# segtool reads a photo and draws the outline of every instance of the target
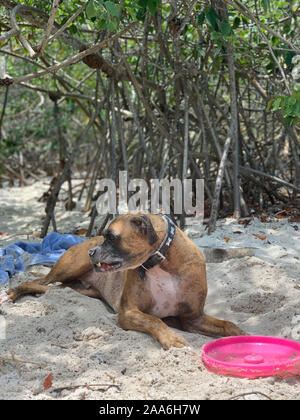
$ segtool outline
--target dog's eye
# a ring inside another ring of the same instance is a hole
[[[119,239],[119,235],[117,235],[113,232],[112,231],[108,231],[105,236],[105,239],[111,242],[115,242]]]

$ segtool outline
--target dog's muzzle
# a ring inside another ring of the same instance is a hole
[[[90,257],[91,263],[94,265],[95,271],[100,272],[105,272],[119,269],[122,265],[122,260],[119,258],[115,258],[110,256],[109,253],[105,253],[105,255],[103,255],[103,253],[100,247],[96,247],[89,250],[88,253]]]

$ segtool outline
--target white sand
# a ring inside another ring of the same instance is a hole
[[[47,366],[19,363],[19,371],[14,362],[4,362],[0,367],[0,399],[227,399],[235,397],[241,399],[300,399],[300,377],[291,379],[268,378],[252,380],[219,376],[207,371],[201,360],[201,347],[212,339],[199,335],[180,332],[189,343],[191,347],[165,351],[148,335],[131,331],[123,331],[117,324],[117,316],[109,311],[101,301],[85,297],[69,289],[53,290],[39,297],[25,296],[15,303],[3,302],[0,307],[0,318],[6,322],[6,339],[0,339],[0,357],[10,357],[12,349],[17,359],[43,363]],[[299,306],[300,290],[294,286],[300,286],[300,224],[272,218],[270,223],[262,223],[255,218],[246,228],[229,218],[218,222],[216,232],[208,238],[204,226],[188,228],[187,232],[198,245],[226,245],[225,238],[229,237],[228,246],[257,247],[255,256],[229,260],[207,265],[209,290],[206,308],[206,313],[236,322],[240,327],[252,334],[273,335],[300,340],[300,310]],[[35,200],[48,188],[47,184],[40,182],[24,188],[6,188],[0,191],[0,232],[8,235],[0,235],[0,248],[18,240],[40,241],[34,234],[39,233],[44,205]],[[63,203],[59,203],[57,213],[57,226],[61,233],[70,232],[77,227],[87,227],[90,218],[79,210],[65,213]],[[53,376],[52,386],[45,391],[43,382],[51,372]],[[22,273],[15,277],[22,280],[35,278],[29,273]],[[46,267],[33,267],[31,271],[48,272]],[[266,236],[265,240],[257,239],[253,234]],[[0,291],[6,290],[7,286],[0,286]]]

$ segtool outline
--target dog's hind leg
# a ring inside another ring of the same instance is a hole
[[[39,294],[44,293],[48,290],[48,286],[43,285],[38,283],[39,282],[37,281],[41,279],[37,279],[36,280],[29,282],[24,282],[15,288],[7,291],[7,295],[13,302],[23,295],[32,294]]]
[[[68,249],[61,257],[46,276],[27,282],[22,283],[17,287],[8,291],[8,295],[11,300],[14,301],[22,295],[31,294],[36,294],[45,293],[48,289],[47,285],[58,282],[61,283],[69,282],[78,278],[93,268],[87,251],[103,241],[103,237],[97,236],[74,246]]]
[[[198,318],[190,320],[191,319],[181,319],[182,325],[183,330],[194,333],[197,333],[213,337],[235,336],[238,335],[248,335],[245,332],[233,323],[229,321],[223,320],[218,319],[208,315],[204,314]]]

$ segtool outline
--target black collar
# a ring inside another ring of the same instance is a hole
[[[165,256],[174,239],[176,230],[175,225],[171,219],[165,215],[161,216],[165,221],[167,226],[166,231],[165,237],[157,251],[145,261],[142,265],[138,267],[138,272],[141,278],[141,279],[145,279],[145,271],[150,269],[164,261],[166,257]]]

